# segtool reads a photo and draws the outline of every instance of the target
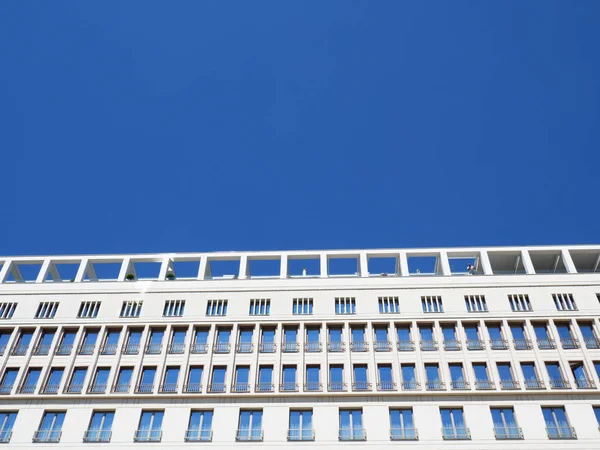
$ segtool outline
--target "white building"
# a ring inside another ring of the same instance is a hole
[[[231,448],[238,446],[248,449],[304,446],[317,449],[348,445],[364,448],[481,449],[600,448],[600,320],[600,246],[553,247],[183,254],[44,257],[0,257],[0,440],[10,448]]]

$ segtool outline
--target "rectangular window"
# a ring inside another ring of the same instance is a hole
[[[485,296],[481,295],[465,295],[464,298],[467,312],[488,312],[487,304],[486,301]]]
[[[572,294],[552,294],[553,299],[557,310],[560,311],[571,311],[578,310]]]
[[[487,329],[490,340],[490,346],[492,350],[503,350],[508,349],[508,343],[504,337],[502,326],[500,323],[486,323],[485,325]]]
[[[116,354],[121,331],[120,329],[108,329],[106,333],[105,339],[101,351],[101,355],[112,355]]]
[[[208,300],[206,312],[206,316],[226,316],[227,312],[227,305],[228,301],[223,299],[219,299],[217,300]]]
[[[579,341],[574,337],[569,323],[555,323],[558,333],[559,338],[563,349],[574,349],[579,348]]]
[[[447,324],[445,323],[441,325],[442,330],[444,350],[449,351],[457,351],[461,349],[461,345],[459,340],[457,339],[456,330],[456,323],[449,323]]]
[[[79,318],[96,318],[98,314],[101,303],[100,301],[83,301],[80,305],[77,316]]]
[[[366,364],[354,364],[353,369],[353,380],[352,389],[355,391],[363,391],[371,389],[371,383],[368,382],[368,372]]]
[[[364,352],[368,350],[367,342],[366,344],[365,339],[365,329],[364,325],[353,325],[350,330],[351,336],[351,351],[356,352]]]
[[[555,389],[559,389],[570,388],[570,385],[563,375],[559,362],[546,361],[545,363],[550,383],[551,388]]]
[[[340,297],[335,299],[335,314],[341,315],[356,314],[356,301],[354,297]]]
[[[320,328],[318,327],[311,326],[306,328],[306,339],[305,350],[308,352],[320,352],[322,348],[321,349],[320,334]]]
[[[65,411],[46,411],[44,414],[38,430],[34,433],[33,442],[49,442],[56,443],[60,441],[62,431],[62,427],[66,413]]]
[[[154,411],[142,410],[141,416],[138,428],[135,433],[134,440],[141,442],[160,442],[162,437],[162,423],[164,415],[164,411]]]
[[[231,329],[229,328],[217,328],[217,341],[214,347],[214,353],[229,353],[231,349],[230,343]]]
[[[600,429],[600,406],[594,406],[593,409],[599,429]]]
[[[171,336],[171,341],[169,345],[169,350],[168,348],[170,354],[180,354],[184,353],[185,346],[185,342],[187,331],[185,328],[173,328]]]
[[[29,368],[26,375],[23,385],[21,386],[20,393],[28,394],[32,394],[35,392],[37,385],[41,372],[41,368]]]
[[[519,387],[518,381],[515,381],[512,370],[510,362],[497,362],[497,367],[500,379],[500,385],[503,390],[507,390],[518,389]]]
[[[422,351],[434,351],[438,349],[438,345],[436,340],[434,339],[433,328],[432,324],[419,324],[418,326],[421,339],[420,344]]]
[[[70,393],[77,394],[81,393],[85,380],[87,372],[87,368],[83,367],[76,367],[73,371],[70,381],[66,389],[66,393]]]
[[[129,392],[130,387],[132,378],[133,371],[133,367],[121,367],[117,379],[117,381],[114,387],[113,392],[118,393],[125,393]]]
[[[105,367],[103,368],[101,367],[96,369],[96,372],[92,383],[88,391],[89,393],[98,394],[104,394],[106,391],[108,385],[108,381],[110,373],[110,367]]]
[[[515,414],[513,408],[491,408],[491,413],[493,421],[495,437],[500,440],[511,439],[523,439],[521,428],[517,426]]]
[[[312,425],[312,410],[290,410],[288,437],[288,441],[310,441],[314,440],[314,433]]]
[[[396,389],[396,385],[393,380],[392,364],[377,364],[378,382],[377,386],[378,390],[385,391],[391,391]]]
[[[91,418],[88,429],[85,431],[84,438],[84,442],[110,442],[112,431],[112,426],[114,418],[114,411],[94,411]]]
[[[551,439],[576,439],[575,429],[570,426],[564,407],[542,407],[542,411],[548,436]]]
[[[363,427],[363,415],[362,409],[339,409],[339,439],[343,441],[348,440],[366,440],[366,431]]]
[[[263,437],[262,424],[262,410],[241,410],[240,412],[238,429],[236,435],[236,441],[262,441]]]
[[[256,392],[271,392],[274,390],[273,379],[273,366],[269,365],[259,365],[258,381],[256,387]]]
[[[374,350],[377,352],[386,352],[391,350],[391,343],[389,339],[388,330],[387,326],[381,325],[376,325],[373,327],[375,340],[374,345]]]
[[[577,388],[582,389],[595,389],[595,383],[588,375],[583,362],[581,361],[570,361],[569,365],[575,381]]]
[[[313,315],[313,298],[294,298],[293,301],[292,315]]]
[[[527,389],[543,389],[544,387],[543,381],[540,381],[534,362],[521,362],[521,367],[525,381],[525,385]]]
[[[537,323],[532,323],[538,344],[538,348],[543,349],[551,349],[555,348],[555,344],[553,339],[551,339],[549,333],[548,328],[546,322],[539,322]]]
[[[58,393],[58,392],[64,371],[64,368],[60,367],[61,368],[54,367],[51,368],[47,379],[43,389],[42,388],[42,393],[47,394],[54,394]]]
[[[12,330],[0,330],[0,356],[4,355],[4,353],[6,349],[12,333]]]
[[[192,410],[190,414],[190,418],[188,426],[185,436],[185,440],[189,442],[204,441],[212,441],[212,432],[213,410]]]
[[[150,336],[145,350],[146,354],[160,354],[162,350],[162,342],[164,337],[165,329],[161,328],[150,328]]]
[[[84,331],[83,341],[78,350],[79,355],[92,355],[94,351],[99,332],[99,329],[87,329],[87,327]]]
[[[343,365],[336,364],[334,365],[330,365],[329,372],[329,391],[346,391],[346,384],[344,381],[344,372]]]
[[[141,312],[143,304],[143,301],[123,301],[122,306],[120,313],[120,318],[136,318],[140,317]]]
[[[282,351],[288,353],[293,353],[299,351],[299,345],[297,340],[298,336],[298,327],[294,325],[295,326],[284,326],[283,331],[283,342]]]
[[[470,439],[470,431],[465,425],[463,413],[463,408],[440,408],[440,413],[443,427],[442,430],[443,439],[454,440],[463,440]]]
[[[306,369],[306,378],[305,391],[321,391],[322,387],[320,380],[320,365],[308,365]]]
[[[419,384],[416,378],[415,364],[401,364],[402,384],[402,390],[418,390]]]
[[[134,355],[139,353],[141,343],[142,333],[142,329],[133,328],[129,329],[126,341],[126,343],[123,347],[123,354],[130,355]]]
[[[22,356],[27,354],[29,347],[31,343],[34,331],[26,329],[27,330],[21,330],[16,342],[11,351],[12,355],[18,356]],[[10,338],[10,334],[7,335],[6,341]]]
[[[475,377],[475,383],[476,389],[481,390],[486,390],[495,389],[494,383],[490,379],[487,364],[488,363],[482,362],[478,363],[473,363],[473,369]]]
[[[153,392],[154,387],[154,383],[156,372],[156,367],[143,367],[142,372],[139,383],[136,389],[136,393],[144,393],[149,394]]]
[[[207,353],[208,349],[208,336],[209,330],[205,328],[195,328],[194,333],[194,340],[192,349],[192,353]]]
[[[164,305],[163,314],[164,317],[182,317],[184,314],[186,300],[167,300]]]
[[[10,319],[12,318],[17,306],[17,302],[3,302],[1,303],[0,304],[0,319]]]
[[[417,431],[414,427],[413,416],[413,412],[412,408],[406,408],[402,409],[389,409],[390,423],[390,436],[392,440],[414,440],[418,439]]]
[[[398,297],[379,297],[378,300],[379,309],[379,313],[400,313],[399,306],[399,301]]]
[[[226,367],[222,366],[214,366],[213,369],[211,384],[208,387],[208,392],[214,392],[218,393],[226,392],[226,386],[225,382],[226,372]]]
[[[287,366],[283,366],[282,379],[282,383],[280,386],[280,391],[289,391],[294,392],[298,390],[297,379],[297,366],[285,365]]]
[[[467,324],[463,324],[464,329],[465,331],[467,347],[470,350],[482,350],[485,348],[484,344],[484,340],[482,340],[479,330],[479,325],[476,323],[471,323]]]
[[[55,317],[59,304],[59,302],[40,302],[35,314],[34,318],[39,319],[50,319]]]
[[[411,325],[407,324],[400,324],[396,325],[397,339],[398,339],[397,343],[397,347],[398,351],[414,351],[414,342],[412,338],[411,329]]]
[[[202,392],[202,384],[203,370],[203,366],[190,366],[188,373],[187,383],[184,387],[184,392],[193,392],[198,393]]]
[[[578,322],[579,327],[585,344],[587,349],[596,349],[600,348],[600,341],[599,341],[594,327],[593,322]]]
[[[17,376],[19,372],[19,368],[7,368],[4,372],[0,386],[0,395],[10,395],[14,386]]]
[[[42,329],[38,342],[34,350],[34,355],[48,355],[54,338],[55,333],[55,329]]]
[[[512,311],[518,312],[533,311],[529,298],[528,294],[509,294],[508,297],[509,303]]]
[[[0,443],[6,443],[10,442],[12,431],[17,415],[17,411],[0,411]]]
[[[344,352],[344,343],[342,339],[342,327],[336,326],[329,326],[328,329],[328,350],[331,352]]]
[[[463,363],[450,363],[449,367],[451,379],[451,386],[453,390],[466,390],[470,388],[469,383],[465,380],[463,367]]]
[[[259,315],[263,316],[270,315],[270,299],[251,299],[250,302],[249,315]]]
[[[443,313],[443,305],[441,296],[422,296],[421,298],[422,308],[423,313]]]
[[[440,376],[439,365],[436,363],[426,363],[425,366],[425,371],[427,379],[426,384],[426,390],[441,390],[446,389],[444,385],[441,381]]]
[[[275,328],[267,327],[269,328],[261,328],[261,338],[260,345],[259,349],[261,353],[273,353],[276,351],[275,336]]]
[[[64,330],[59,343],[56,349],[56,355],[65,356],[71,354],[77,334],[77,330]]]
[[[180,370],[180,366],[170,366],[166,368],[164,376],[163,383],[160,387],[159,392],[164,393],[176,393],[178,390],[178,383]]]
[[[233,392],[250,392],[249,380],[249,376],[250,366],[237,366],[235,372],[235,382],[233,388]]]
[[[513,342],[515,350],[526,350],[531,348],[531,343],[527,337],[525,333],[524,323],[512,323],[509,324],[511,332],[513,338]]]

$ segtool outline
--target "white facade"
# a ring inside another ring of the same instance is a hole
[[[319,449],[353,444],[365,448],[528,448],[600,449],[599,413],[600,409],[600,246],[553,247],[183,254],[44,257],[0,257],[0,438],[11,448],[55,448],[210,447],[279,448],[302,445]],[[192,410],[212,414],[211,427],[189,425]],[[112,427],[100,420],[100,429],[91,419],[95,412],[113,413]],[[202,367],[201,386],[190,378],[190,371]],[[219,343],[218,333],[230,330],[230,340]],[[226,368],[222,385],[214,372]],[[306,413],[303,424],[297,425],[298,412]],[[251,341],[240,335],[252,329]],[[139,347],[132,341],[141,330]],[[123,381],[131,367],[131,381]],[[207,331],[207,348],[201,344]],[[267,337],[274,331],[273,345]]]

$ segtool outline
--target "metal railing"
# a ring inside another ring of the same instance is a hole
[[[51,443],[49,442],[55,443],[59,442],[62,434],[61,430],[38,430],[34,432],[33,442],[44,442]]]
[[[57,394],[60,386],[60,384],[52,383],[54,384],[48,384],[43,387],[41,391],[42,394]]]
[[[171,354],[180,354],[184,353],[185,349],[185,343],[175,342],[176,343],[171,343],[167,351]]]
[[[253,343],[238,343],[236,347],[236,352],[239,353],[250,353],[253,351],[254,347]]]
[[[118,383],[114,385],[112,391],[114,393],[128,393],[130,389],[130,383]]]
[[[390,440],[418,440],[418,435],[417,430],[413,427],[403,427],[399,428],[390,428]]]
[[[328,391],[346,391],[347,385],[346,383],[342,382],[329,382],[328,385]]]
[[[584,342],[586,346],[586,348],[591,349],[596,349],[600,348],[600,339],[599,341],[596,337],[592,337],[590,338],[584,338]]]
[[[276,343],[272,342],[261,342],[260,345],[259,349],[260,353],[272,353],[276,352]]]
[[[154,386],[153,384],[143,383],[137,385],[135,391],[137,393],[152,393],[154,388]]]
[[[62,345],[58,346],[55,352],[56,355],[63,356],[70,355],[72,351],[73,347],[73,344],[60,344]]]
[[[442,382],[438,380],[439,381],[427,381],[426,384],[426,390],[445,390],[445,384]]]
[[[0,345],[0,356],[3,356],[5,351],[6,351],[6,345]]]
[[[391,391],[396,390],[396,384],[395,382],[387,381],[379,381],[381,382],[377,383],[376,387],[378,391]]]
[[[502,390],[516,390],[520,388],[519,383],[518,381],[510,379],[503,379],[505,380],[500,380],[500,386]]]
[[[433,340],[421,340],[420,343],[420,347],[422,351],[433,351],[438,350],[438,345],[437,341]]]
[[[263,441],[263,429],[238,429],[236,433],[236,441]]]
[[[274,390],[274,384],[270,383],[260,383],[260,382],[256,384],[255,389],[256,392],[273,392]]]
[[[307,342],[305,345],[305,352],[321,352],[322,350],[322,346],[321,342]]]
[[[555,345],[554,340],[547,338],[543,338],[545,339],[537,339],[538,347],[540,349],[554,349]]]
[[[208,343],[197,342],[195,343],[194,343],[191,349],[191,353],[200,354],[209,352],[208,351]]]
[[[139,429],[135,431],[134,437],[134,441],[139,442],[160,442],[162,438],[162,430],[139,430]]]
[[[415,346],[414,341],[406,340],[399,340],[397,343],[397,350],[400,351],[413,351],[415,350]]]
[[[100,383],[92,385],[88,389],[88,393],[93,394],[103,394],[106,392],[107,384],[105,383]]]
[[[386,352],[391,351],[392,347],[391,341],[387,340],[382,340],[384,341],[375,341],[374,344],[374,351],[377,352]]]
[[[11,355],[16,356],[21,356],[25,355],[28,351],[29,347],[29,345],[17,345],[13,347],[11,351]]]
[[[566,427],[546,427],[546,429],[549,439],[575,439],[577,438],[575,430],[573,427]]]
[[[222,342],[214,344],[213,348],[213,352],[216,353],[229,353],[231,349],[231,347],[230,343],[225,343]]]
[[[549,380],[551,389],[568,389],[570,388],[570,384],[568,380],[562,379],[551,379]]]
[[[350,350],[353,352],[364,352],[368,351],[368,343],[363,341],[352,341],[350,344]]]
[[[470,430],[465,427],[442,427],[442,435],[443,439],[448,440],[467,440],[471,439]]]
[[[207,391],[211,393],[222,393],[226,392],[227,388],[226,384],[222,383],[212,383],[214,384],[209,384],[208,387]]]
[[[0,443],[9,443],[12,435],[12,430],[1,430],[0,433]]]
[[[294,353],[299,352],[300,347],[299,343],[295,342],[284,342],[282,345],[281,351],[285,353]]]
[[[41,356],[48,355],[50,351],[51,345],[44,345],[40,344],[34,348],[33,354],[37,356]]]
[[[280,384],[279,390],[281,391],[290,392],[297,392],[299,388],[299,387],[298,383],[292,382],[285,382]]]
[[[206,441],[204,442],[212,441],[212,429],[187,429],[185,435],[185,441],[187,442]]]
[[[37,384],[27,384],[20,386],[20,387],[17,391],[18,393],[27,394],[31,394],[35,392]]]
[[[71,384],[67,385],[64,391],[65,393],[72,394],[80,394],[82,391],[83,387],[83,383],[79,384]]]
[[[122,353],[126,355],[137,355],[139,352],[140,345],[138,344],[128,344],[123,347]]]
[[[576,349],[580,347],[579,342],[577,339],[571,338],[560,338],[560,341],[563,349]]]
[[[370,391],[372,388],[372,384],[368,382],[364,382],[361,381],[352,383],[352,390],[355,391]]]
[[[112,433],[110,430],[85,430],[83,440],[85,442],[110,442]]]
[[[174,383],[166,383],[159,386],[159,393],[177,393],[178,389],[178,384]]]
[[[328,351],[331,352],[343,352],[345,348],[344,342],[340,341],[329,341],[328,344]]]
[[[245,393],[250,392],[250,385],[248,384],[240,383],[236,383],[232,385],[231,390],[232,392],[241,393]]]
[[[304,391],[307,391],[318,392],[322,391],[322,383],[318,382],[308,382],[304,384]]]
[[[0,386],[0,395],[7,395],[11,394],[14,384],[8,385],[4,385]]]
[[[480,339],[467,339],[466,342],[468,351],[469,350],[484,350],[485,348],[485,341]]]
[[[577,388],[582,389],[593,389],[596,387],[594,381],[590,379],[586,378],[575,378],[575,382],[577,386]]]
[[[147,345],[145,351],[146,354],[160,354],[162,351],[162,344],[151,343]]]
[[[523,435],[521,427],[504,427],[494,426],[494,431],[496,439],[500,440],[523,439]]]
[[[470,386],[469,382],[461,380],[454,380],[450,383],[452,391],[453,390],[469,390]]]
[[[343,441],[350,440],[366,440],[367,437],[365,428],[339,428],[339,440]]]
[[[101,349],[101,354],[104,355],[112,355],[116,354],[118,345],[116,344],[105,344]]]
[[[495,384],[493,381],[489,380],[476,380],[475,383],[475,388],[478,390],[491,390],[495,389]]]
[[[315,441],[315,434],[313,429],[308,429],[302,428],[304,429],[288,429],[287,438],[288,441]]]
[[[503,350],[508,349],[508,341],[504,339],[491,339],[489,340],[490,348],[493,350]]]
[[[83,344],[79,347],[78,354],[81,355],[90,355],[94,354],[95,344]]]
[[[543,381],[535,379],[526,379],[525,381],[525,385],[526,389],[530,390],[545,389],[545,386]]]
[[[183,386],[183,391],[187,393],[201,393],[202,391],[202,384],[200,383],[188,383]]]
[[[443,342],[444,350],[449,351],[456,351],[461,349],[461,346],[459,341],[454,339],[452,340],[444,340]]]
[[[414,380],[412,381],[403,381],[401,384],[402,391],[403,390],[418,390],[420,386],[420,384],[418,381]]]
[[[515,350],[528,350],[532,348],[531,340],[527,339],[513,339],[513,343]]]

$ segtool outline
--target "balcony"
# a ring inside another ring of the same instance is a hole
[[[250,392],[250,386],[249,384],[239,383],[235,383],[234,385],[233,383],[231,390],[232,392],[241,393],[246,393]]]
[[[187,429],[185,435],[185,442],[208,442],[212,441],[212,429]]]
[[[415,349],[415,345],[413,341],[407,340],[399,340],[397,343],[397,350],[400,351],[414,351]]]
[[[386,352],[391,351],[392,347],[392,345],[390,341],[385,340],[383,341],[375,341],[374,344],[374,351],[377,352]]]
[[[577,388],[582,389],[595,389],[595,384],[593,380],[585,378],[575,378],[575,382],[577,386]]]
[[[94,353],[95,345],[96,344],[84,344],[80,346],[78,352],[79,355],[91,355]]]
[[[367,439],[366,430],[363,428],[340,428],[339,433],[339,441],[359,440],[357,441],[363,440],[363,441]]]
[[[11,350],[11,354],[14,356],[22,356],[27,354],[29,347],[28,345],[17,345]]]
[[[444,340],[443,342],[444,350],[449,351],[456,351],[461,350],[461,346],[459,341],[455,340]]]
[[[442,436],[444,440],[471,440],[470,430],[465,427],[443,427],[442,430]]]
[[[491,339],[490,341],[489,339],[490,348],[493,350],[504,350],[508,349],[508,341],[503,339]]]
[[[255,387],[255,391],[258,392],[274,392],[274,384],[270,383],[257,383]]]
[[[238,343],[236,347],[236,352],[239,353],[250,353],[252,352],[254,347],[253,344],[254,343]]]
[[[360,381],[361,382],[356,382],[352,383],[352,390],[355,391],[371,391],[372,387],[372,384],[368,382],[364,382]]]
[[[389,381],[382,381],[376,384],[376,386],[378,391],[395,391],[396,389],[396,383]]]
[[[577,439],[574,427],[566,427],[562,426],[560,427],[547,427],[546,429],[549,439]]]
[[[329,342],[328,343],[328,351],[331,352],[343,352],[345,348],[344,342],[340,341],[331,341]]]
[[[85,442],[110,442],[112,433],[110,430],[85,430],[83,440]]]
[[[515,350],[528,350],[532,348],[532,346],[531,342],[527,339],[515,339],[514,338],[513,343]]]
[[[493,390],[495,389],[495,385],[493,381],[487,380],[477,380],[475,383],[475,388],[478,390]]]
[[[498,440],[518,440],[523,439],[522,429],[519,427],[501,427],[495,426],[494,428],[495,438]]]
[[[117,352],[117,344],[105,344],[101,349],[101,354],[104,355],[115,355]]]
[[[568,389],[570,388],[570,384],[568,380],[560,379],[550,379],[550,387],[553,389]]]
[[[467,349],[476,351],[477,350],[484,350],[485,348],[485,341],[480,339],[469,339],[466,341],[467,345]]]
[[[73,348],[73,344],[62,344],[56,349],[55,354],[59,356],[66,356],[71,354]]]
[[[316,382],[309,382],[304,384],[304,391],[317,392],[323,391],[322,390],[322,383]]]
[[[279,390],[283,392],[298,392],[299,388],[299,387],[298,383],[292,382],[285,382],[280,384]]]
[[[66,387],[64,392],[68,394],[79,394],[81,393],[83,388],[83,384],[81,383],[72,383],[74,384],[70,384]]]
[[[178,385],[175,383],[166,383],[164,384],[159,386],[159,393],[177,393],[178,389]]]
[[[412,381],[403,381],[401,384],[402,390],[418,390],[420,386],[420,383],[414,380]]]
[[[160,354],[162,351],[162,344],[153,343],[146,345],[145,353],[148,354]]]
[[[545,387],[544,382],[536,379],[526,379],[525,382],[525,386],[527,390],[536,390],[545,389]]]
[[[160,442],[162,438],[162,430],[139,430],[139,429],[135,431],[134,437],[134,441],[139,442]]]
[[[213,347],[213,352],[219,354],[225,354],[230,353],[231,347],[230,343],[224,342],[220,342],[222,343],[216,343]]]
[[[208,352],[208,345],[209,344],[200,342],[195,342],[191,349],[191,353],[198,354],[203,354]]]
[[[363,341],[352,341],[350,344],[350,348],[352,352],[364,352],[368,351],[368,343],[367,343]]]
[[[537,339],[538,347],[540,349],[553,349],[555,348],[555,344],[554,340],[546,338],[544,339]]]
[[[137,355],[139,352],[140,345],[138,344],[128,344],[123,347],[123,349],[122,353],[125,355]]]
[[[263,441],[263,429],[238,429],[236,433],[236,441]]]
[[[276,344],[272,342],[262,342],[260,345],[259,349],[260,353],[275,353],[276,351]]]
[[[299,352],[300,346],[297,342],[283,342],[281,351],[284,353],[295,353]]]
[[[330,382],[328,385],[328,391],[333,392],[339,392],[344,391],[344,393],[347,389],[347,387],[346,383],[342,382]]]
[[[12,430],[1,430],[0,433],[0,443],[9,443],[12,435]]]
[[[62,432],[59,430],[38,430],[34,432],[33,442],[40,443],[56,443],[60,442]]]
[[[13,387],[13,385],[4,385],[0,386],[0,395],[10,395],[12,391]]]
[[[202,391],[202,384],[200,383],[189,383],[185,385],[184,384],[183,391],[186,393],[201,393]]]
[[[44,356],[49,354],[51,346],[49,345],[42,345],[40,344],[34,348],[33,354],[37,356]]]
[[[452,381],[451,382],[451,389],[454,390],[470,390],[470,383],[462,380],[454,380]]]
[[[43,394],[57,394],[60,386],[59,384],[48,384],[44,386],[40,393]]]
[[[315,434],[313,429],[288,429],[287,438],[288,441],[315,441]]]
[[[390,440],[418,440],[418,434],[416,429],[412,427],[404,427],[400,428],[390,428]]]
[[[141,394],[149,394],[153,393],[154,388],[153,384],[142,383],[137,386],[135,392]]]
[[[584,338],[584,342],[586,346],[586,348],[591,349],[596,349],[600,348],[600,339],[599,341],[596,337],[592,337],[590,338]]]
[[[91,386],[89,387],[88,392],[88,393],[93,394],[103,394],[105,393],[107,388],[107,384],[103,383],[98,383]]]
[[[226,384],[222,383],[214,383],[209,385],[208,386],[208,392],[211,393],[225,393],[227,389],[227,388]]]
[[[320,342],[307,342],[305,345],[305,352],[321,352],[322,350],[322,346]]]
[[[130,384],[128,383],[118,383],[114,385],[113,388],[112,392],[115,393],[128,393],[130,388]]]
[[[445,384],[438,380],[434,380],[436,381],[427,381],[426,384],[426,390],[431,391],[436,391],[445,390]]]
[[[183,343],[173,343],[169,346],[168,353],[171,354],[183,354],[185,350],[185,344]]]
[[[520,389],[519,382],[514,380],[508,379],[504,379],[506,380],[500,380],[500,386],[502,390],[516,390]]]
[[[433,340],[421,340],[420,343],[420,347],[422,351],[434,351],[438,350],[438,345],[437,341]]]
[[[579,342],[577,339],[571,338],[560,338],[561,345],[563,349],[577,349],[580,347]]]

